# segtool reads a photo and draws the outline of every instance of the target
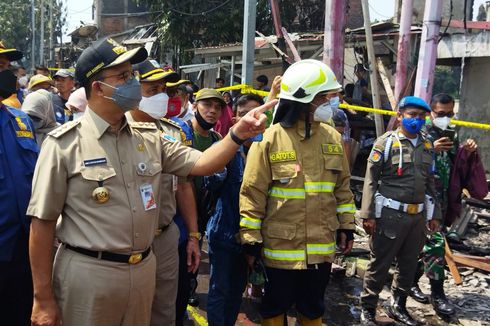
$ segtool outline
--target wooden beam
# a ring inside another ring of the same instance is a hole
[[[378,72],[379,70],[380,75],[384,88],[389,100],[392,110],[395,110],[397,105],[392,88],[391,87],[390,80],[391,74],[386,70],[381,58],[378,57],[377,60]]]
[[[462,280],[454,260],[453,255],[451,251],[447,242],[448,241],[444,241],[445,243],[445,257],[448,267],[456,285],[458,285],[462,284]]]
[[[466,28],[469,29],[473,29],[490,30],[490,22],[484,21],[466,21]],[[447,20],[443,20],[441,24],[441,28],[446,28],[444,27],[448,25],[449,22],[449,27],[456,28],[465,28],[464,23],[464,21],[460,20],[451,20],[450,22]]]
[[[454,254],[452,258],[453,258],[454,262],[467,266],[479,269],[489,272],[490,272],[490,263],[480,260],[472,258],[465,256]]]

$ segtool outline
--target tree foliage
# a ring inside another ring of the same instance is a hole
[[[160,40],[167,47],[181,50],[199,47],[220,45],[220,44],[241,42],[243,37],[244,1],[240,0],[138,0],[146,4],[150,11],[154,12],[153,20],[159,24]],[[323,29],[324,19],[324,2],[316,0],[278,0],[281,14],[282,25],[290,32],[309,31],[317,31]],[[269,0],[257,0],[256,30],[266,35],[274,33],[273,23]]]
[[[459,93],[461,68],[454,66],[436,66],[434,78],[433,94],[443,93],[447,93],[455,98],[459,98]]]
[[[0,0],[0,26],[2,26],[0,32],[0,40],[3,40],[5,45],[8,47],[16,48],[23,51],[26,59],[30,59],[31,42],[32,38],[31,21],[31,6],[30,1],[24,0]],[[55,40],[62,37],[62,28],[66,21],[66,9],[64,8],[62,0],[53,0],[53,32]],[[37,10],[35,11],[36,21],[35,28],[36,26],[36,51],[39,51],[39,40],[41,33],[40,26],[41,10],[39,10],[41,5],[41,0],[35,0],[35,6]],[[48,8],[49,0],[44,0],[45,9],[44,14],[45,23],[44,36],[46,42],[49,38],[49,12]]]

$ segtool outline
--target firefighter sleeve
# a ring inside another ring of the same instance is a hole
[[[348,230],[355,230],[354,218],[354,214],[356,209],[353,198],[353,195],[350,189],[350,177],[349,166],[347,158],[345,155],[343,155],[342,170],[339,174],[337,180],[334,192],[337,204],[337,214],[340,225],[339,224],[339,229]]]
[[[367,162],[367,165],[362,195],[362,200],[360,216],[363,219],[375,218],[375,199],[374,197],[378,188],[378,182],[380,178],[383,166],[384,158],[384,148],[386,140],[383,138],[378,138],[374,144]]]
[[[261,228],[262,221],[265,216],[269,188],[272,180],[270,165],[268,158],[268,147],[267,142],[255,142],[251,147],[248,154],[240,193],[240,238],[242,244],[262,243]]]

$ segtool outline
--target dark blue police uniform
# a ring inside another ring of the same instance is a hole
[[[22,111],[0,104],[0,249],[0,314],[3,325],[30,325],[30,319],[33,293],[31,273],[29,264],[28,245],[30,220],[25,216],[31,193],[32,178],[39,150],[34,133],[34,127],[29,117]]]

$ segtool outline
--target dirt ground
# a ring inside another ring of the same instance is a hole
[[[450,273],[446,274],[445,288],[449,299],[455,304],[457,312],[453,318],[448,320],[436,315],[430,305],[423,305],[409,298],[407,305],[409,310],[416,319],[420,321],[422,325],[457,325],[470,326],[490,325],[490,276],[470,269],[459,269],[463,274],[463,285],[455,286]],[[333,274],[325,294],[326,311],[323,317],[323,324],[330,326],[359,325],[360,308],[358,303],[360,293],[362,289],[362,280],[357,276],[347,277],[343,271],[339,270]],[[194,325],[201,326],[207,325],[206,316],[206,306],[209,278],[209,260],[204,252],[200,271],[198,293],[200,300],[200,304],[198,308],[188,307],[188,319],[186,326]],[[260,319],[258,312],[258,300],[249,298],[245,293],[238,319],[236,325],[245,326],[260,325]],[[384,310],[390,297],[388,282],[381,294],[377,315],[378,322],[383,325],[399,325],[388,318]],[[288,325],[296,325],[295,311],[292,309],[288,314]],[[423,277],[420,284],[422,290],[426,293],[430,292],[427,278]],[[364,247],[365,240],[359,239],[356,244],[357,247]]]

